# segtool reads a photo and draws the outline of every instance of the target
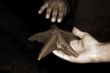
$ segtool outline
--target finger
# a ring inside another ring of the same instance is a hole
[[[91,44],[98,44],[98,41],[89,34],[90,33],[84,32],[79,30],[78,28],[74,27],[72,31],[74,35],[82,39],[83,37],[83,42],[86,43],[88,43],[90,40]]]
[[[58,12],[58,8],[54,8],[53,10],[51,22],[55,22],[57,17]]]
[[[65,7],[64,11],[64,15],[68,14],[67,13],[67,8]]]
[[[75,61],[75,57],[71,56],[69,56],[60,51],[55,50],[54,49],[53,54],[62,59],[70,62],[73,62],[73,58]]]
[[[73,34],[78,37],[81,38],[85,35],[89,33],[87,33],[82,31],[75,27],[74,27],[72,31]]]
[[[74,58],[76,57],[72,56],[67,55],[60,51],[55,50],[54,49],[53,54],[62,59],[73,63],[88,63],[92,61],[89,59],[89,55],[85,54],[81,54],[77,57],[79,58]]]
[[[44,4],[40,9],[38,12],[38,14],[42,14],[42,13],[48,6],[48,2],[44,3]]]
[[[64,11],[61,7],[59,10],[59,13],[57,21],[59,23],[61,23],[64,15]]]
[[[46,16],[44,16],[48,19],[49,19],[51,14],[52,8],[53,7],[49,7],[48,9],[47,7]]]

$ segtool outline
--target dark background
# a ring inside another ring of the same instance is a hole
[[[57,57],[52,54],[49,55],[40,61],[38,63],[37,58],[37,56],[42,46],[42,44],[35,42],[31,42],[27,40],[28,37],[35,33],[48,30],[52,24],[50,21],[45,19],[44,16],[46,14],[38,15],[37,12],[42,4],[44,2],[41,0],[28,0],[30,1],[17,0],[11,1],[13,0],[6,1],[4,0],[4,2],[1,2],[0,5],[0,36],[0,73],[60,73],[81,72],[95,72],[95,70],[101,71],[99,70],[108,71],[110,70],[108,69],[103,69],[108,66],[105,65],[109,65],[109,63],[93,64],[86,64],[84,65],[80,64],[76,64],[65,61]],[[69,28],[64,28],[68,26],[69,25],[63,25],[64,22],[60,24],[56,24],[61,28],[69,31],[72,30],[68,27]],[[70,16],[69,14],[64,20],[67,21]]]

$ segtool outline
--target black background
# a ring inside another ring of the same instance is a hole
[[[27,1],[21,0],[13,0],[15,1],[10,0],[6,1],[4,0],[4,2],[1,2],[1,6],[0,13],[1,11],[0,18],[1,16],[0,25],[0,34],[1,32],[0,41],[0,73],[64,73],[82,72],[95,72],[96,70],[101,71],[110,71],[108,70],[106,65],[109,65],[109,63],[91,64],[84,64],[86,65],[72,63],[68,62],[57,57],[52,54],[49,55],[40,61],[38,63],[37,59],[37,56],[42,45],[42,44],[37,43],[35,42],[31,42],[27,41],[27,38],[33,34],[49,29],[50,25],[52,25],[52,23],[48,20],[45,19],[44,16],[46,14],[38,15],[37,12],[42,4],[44,2],[41,0],[31,0]],[[63,29],[66,29],[63,24],[58,24],[59,27]]]

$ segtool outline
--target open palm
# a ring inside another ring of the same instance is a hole
[[[67,55],[60,51],[54,50],[53,53],[57,56],[65,60],[76,63],[93,63],[100,62],[100,58],[99,58],[101,53],[99,52],[101,52],[99,48],[100,43],[89,34],[85,32],[83,32],[76,28],[74,28],[72,32],[74,33],[72,34],[80,38],[80,40],[73,40],[70,42],[70,46],[80,55],[76,58],[77,57]]]

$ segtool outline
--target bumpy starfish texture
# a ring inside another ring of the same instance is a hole
[[[45,43],[45,44],[41,50],[38,57],[38,60],[40,60],[49,54],[54,50],[58,50],[63,52],[64,53],[68,55],[72,55],[73,56],[78,57],[78,53],[69,45],[69,42],[75,39],[76,39],[76,37],[72,35],[72,33],[65,31],[62,30],[57,27],[58,26],[53,25],[50,30],[43,32],[35,34],[28,39],[31,41],[36,41],[40,42]]]

